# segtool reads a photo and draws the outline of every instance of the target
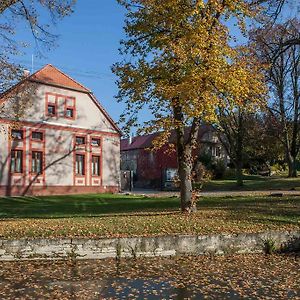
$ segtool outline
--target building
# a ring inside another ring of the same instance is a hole
[[[176,151],[170,151],[169,145],[165,145],[160,149],[155,151],[151,151],[153,141],[158,135],[158,133],[133,137],[121,140],[121,171],[133,171],[134,186],[142,188],[167,188],[173,186],[174,177],[177,175],[177,166],[178,168]],[[195,151],[195,155],[202,153],[206,153],[216,160],[221,159],[227,164],[228,158],[226,153],[219,139],[216,131],[212,126],[202,125],[199,131],[198,140],[198,146]],[[170,138],[170,143],[175,145],[175,134],[172,134]]]
[[[120,131],[111,118],[94,96],[92,92],[50,64],[35,73],[26,77],[12,88],[0,95],[0,195],[9,195],[35,194],[39,195],[85,193],[114,192],[119,191],[120,165]]]

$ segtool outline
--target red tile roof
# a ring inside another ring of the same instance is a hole
[[[121,140],[121,151],[125,151],[138,149],[142,149],[151,148],[153,140],[161,133],[152,133],[154,134],[150,134],[141,136],[132,137],[132,141],[130,144],[129,138]],[[202,125],[200,128],[198,136],[200,140],[204,134],[205,133],[215,129],[211,126],[207,125]],[[175,134],[173,131],[169,140],[170,143],[175,143],[176,139]],[[186,137],[189,132],[189,128],[186,128],[186,133],[185,131]]]
[[[28,79],[32,81],[35,81],[63,87],[65,87],[86,92],[90,92],[90,90],[89,90],[79,83],[61,71],[50,64],[49,64],[44,67],[35,73],[31,75]]]

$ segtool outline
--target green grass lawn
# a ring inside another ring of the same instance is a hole
[[[249,176],[244,176],[244,187],[236,187],[236,180],[232,179],[218,180],[213,180],[209,182],[204,184],[203,191],[231,191],[238,190],[253,191],[276,190],[300,190],[300,178],[273,177],[253,176],[247,175]]]
[[[0,238],[18,238],[23,237],[30,238],[81,237],[86,238],[130,236],[175,234],[199,234],[253,232],[268,230],[299,230],[300,224],[300,197],[284,197],[280,198],[268,197],[202,197],[198,203],[198,212],[192,215],[181,214],[179,210],[179,199],[175,197],[167,198],[151,198],[141,196],[105,195],[89,195],[67,196],[0,198]]]

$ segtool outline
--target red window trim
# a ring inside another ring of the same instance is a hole
[[[76,118],[76,113],[77,115],[76,108],[76,99],[75,97],[59,96],[61,97],[65,97],[64,104],[64,118],[72,120],[75,120]],[[67,114],[67,109],[72,109],[73,111],[73,117],[68,117]],[[72,100],[73,101],[73,105],[72,106],[68,105],[67,106],[67,102],[68,100]]]
[[[102,140],[100,136],[91,136],[90,139],[90,143],[91,147],[96,148],[100,148],[102,143]],[[92,142],[93,139],[95,139],[99,140],[100,144],[99,142],[99,145],[93,145]]]
[[[75,146],[86,146],[87,144],[87,136],[85,135],[75,134],[75,136],[74,140]],[[82,144],[77,144],[77,141],[76,143],[77,138],[82,138],[84,139],[84,143]]]
[[[77,178],[86,178],[87,174],[87,153],[85,152],[75,152],[74,155],[74,176]],[[83,175],[79,174],[76,173],[76,156],[78,155],[82,155],[84,158],[84,173]]]
[[[20,175],[24,175],[26,171],[26,150],[25,152],[24,147],[12,147],[10,150],[9,156],[10,154],[10,159],[9,164],[10,162],[9,171],[10,169],[10,174]],[[15,172],[11,170],[11,162],[12,158],[11,153],[13,151],[21,151],[22,153],[22,172]]]
[[[91,134],[90,137],[89,142],[90,162],[90,167],[89,165],[90,171],[89,169],[90,174],[89,178],[90,182],[91,187],[92,186],[95,184],[102,186],[103,186],[103,181],[102,183],[103,177],[103,159],[102,154],[103,140],[103,136],[101,135],[95,134]],[[92,157],[95,156],[99,156],[100,158],[99,167],[100,169],[99,176],[95,175],[92,175]],[[93,138],[98,139],[100,139],[100,146],[94,146],[90,143]],[[99,183],[95,183],[95,180],[98,180]]]
[[[39,143],[43,143],[45,140],[45,130],[43,130],[31,128],[30,131],[30,142]],[[36,139],[33,138],[32,135],[34,132],[41,133],[42,133],[43,137],[42,140]]]
[[[38,176],[43,176],[45,171],[45,151],[42,149],[36,148],[32,148],[30,149],[29,166],[29,174],[32,175],[36,175],[39,173],[33,172],[32,171],[32,153],[34,152],[38,152],[42,153],[42,172],[38,174],[40,175]]]
[[[91,178],[101,178],[102,169],[101,164],[102,166],[101,159],[101,154],[97,154],[91,153],[90,162],[90,172]],[[93,157],[98,157],[99,159],[99,175],[93,175],[93,171],[92,173],[93,167],[92,169],[93,163]]]
[[[10,131],[10,136],[11,140],[18,141],[24,141],[26,139],[25,132],[24,128],[19,129],[17,128],[11,128]],[[12,131],[18,131],[22,132],[22,137],[21,139],[17,139],[12,137]]]
[[[84,179],[85,181],[84,187],[88,185],[87,178],[88,180],[88,164],[89,154],[87,150],[87,146],[89,141],[88,136],[87,134],[74,133],[73,136],[73,145],[74,149],[73,158],[73,185],[76,186],[77,179]],[[84,155],[84,175],[82,175],[76,174],[76,155]],[[81,137],[85,138],[85,144],[79,145],[76,144],[76,137]]]
[[[51,93],[46,93],[45,110],[45,116],[48,117],[57,118],[58,116],[58,99],[57,94]],[[55,108],[55,114],[52,114],[54,115],[48,113],[48,107],[49,105],[53,105]],[[55,102],[49,102],[49,96],[55,96]]]
[[[42,152],[43,157],[42,160],[42,173],[38,175],[37,179],[38,179],[42,178],[42,182],[44,187],[46,186],[46,139],[46,131],[47,130],[38,128],[32,127],[30,129],[29,150],[28,155],[29,161],[28,172],[30,180],[33,180],[36,176],[37,174],[31,172],[32,165],[32,151]],[[43,140],[38,140],[32,139],[32,132],[39,132],[43,133]],[[37,147],[33,147],[33,144],[37,145]]]

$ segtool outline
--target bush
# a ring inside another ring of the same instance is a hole
[[[225,171],[224,175],[224,179],[235,180],[236,178],[236,170],[233,168],[227,168]]]
[[[271,255],[275,253],[277,249],[276,248],[276,242],[272,239],[266,239],[264,242],[264,250],[266,254]]]
[[[226,168],[225,164],[223,160],[217,160],[216,163],[213,164],[212,168],[213,176],[214,174],[214,179],[223,179],[225,174]]]
[[[224,178],[225,173],[226,169],[226,165],[224,160],[217,159],[217,160],[213,159],[211,155],[206,153],[202,153],[198,158],[195,169],[195,174],[194,179],[195,177],[195,182],[199,182],[204,180],[207,181],[212,179],[220,179]]]
[[[195,168],[193,175],[193,181],[197,183],[201,183],[209,181],[212,179],[213,175],[211,171],[207,169],[207,167],[202,163],[198,163],[196,167]]]
[[[273,174],[280,174],[286,170],[287,169],[287,165],[285,164],[275,163],[277,164],[274,164],[270,167],[272,175]]]

